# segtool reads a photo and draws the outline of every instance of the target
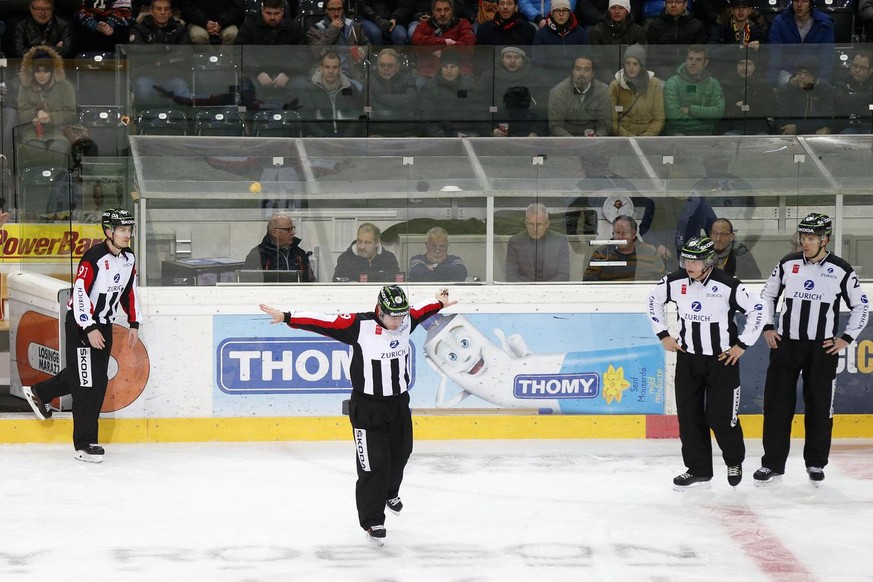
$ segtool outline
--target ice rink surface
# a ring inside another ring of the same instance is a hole
[[[401,516],[387,516],[388,539],[383,549],[368,543],[358,526],[354,505],[354,458],[351,441],[330,443],[162,444],[108,445],[105,463],[97,465],[74,461],[70,445],[1,445],[0,576],[1,581],[363,581],[650,581],[873,580],[873,441],[836,440],[822,488],[809,486],[800,452],[803,443],[794,441],[784,482],[766,489],[753,486],[751,474],[759,465],[760,442],[749,440],[744,481],[735,492],[729,486],[719,457],[711,491],[673,492],[671,478],[684,469],[677,440],[483,441],[417,442],[401,493],[405,508]]]

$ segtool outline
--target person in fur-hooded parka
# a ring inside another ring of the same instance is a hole
[[[63,60],[57,52],[48,46],[40,45],[29,49],[23,57],[19,71],[20,87],[18,95],[18,112],[20,121],[32,120],[31,132],[37,137],[46,137],[50,134],[58,133],[63,125],[73,123],[76,118],[76,99],[74,87],[65,77]],[[23,135],[23,141],[33,136]]]

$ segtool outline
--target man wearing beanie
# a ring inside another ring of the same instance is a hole
[[[543,28],[546,24],[546,16],[552,11],[552,0],[519,0],[519,11],[527,20],[536,24],[539,28]],[[569,0],[570,8],[574,8],[577,0]]]
[[[644,29],[638,24],[634,22],[631,13],[631,5],[629,0],[609,0],[607,10],[600,21],[591,28],[589,35],[590,45],[624,45],[647,44],[647,37]]]
[[[615,4],[622,6],[630,13],[629,22],[641,22],[645,0],[630,0],[626,2],[615,3],[610,0],[577,0],[575,13],[581,24],[587,28],[609,19],[609,9]]]
[[[533,42],[535,30],[521,15],[518,11],[518,0],[501,0],[498,4],[498,11],[492,20],[479,25],[476,35],[476,45],[502,46],[510,45],[521,46],[530,46]],[[557,0],[561,2],[567,2],[567,0]]]

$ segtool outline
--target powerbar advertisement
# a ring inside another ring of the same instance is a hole
[[[426,321],[411,336],[412,383],[410,389],[412,407],[420,409],[522,409],[534,412],[562,414],[662,414],[664,410],[664,353],[644,314],[439,314]],[[338,415],[351,389],[348,371],[352,348],[316,334],[269,324],[269,319],[246,316],[214,316],[213,321],[215,365],[214,416]]]

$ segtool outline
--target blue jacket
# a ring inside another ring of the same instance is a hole
[[[807,56],[816,56],[821,64],[818,79],[829,80],[833,69],[835,36],[833,20],[827,14],[814,8],[812,10],[813,25],[805,39],[801,39],[800,33],[796,24],[793,5],[789,5],[785,10],[776,17],[771,26],[769,34],[770,52],[770,61],[768,79],[775,86],[783,86],[793,70],[794,63],[802,52]],[[790,44],[816,45],[816,47],[793,47],[781,46]]]

